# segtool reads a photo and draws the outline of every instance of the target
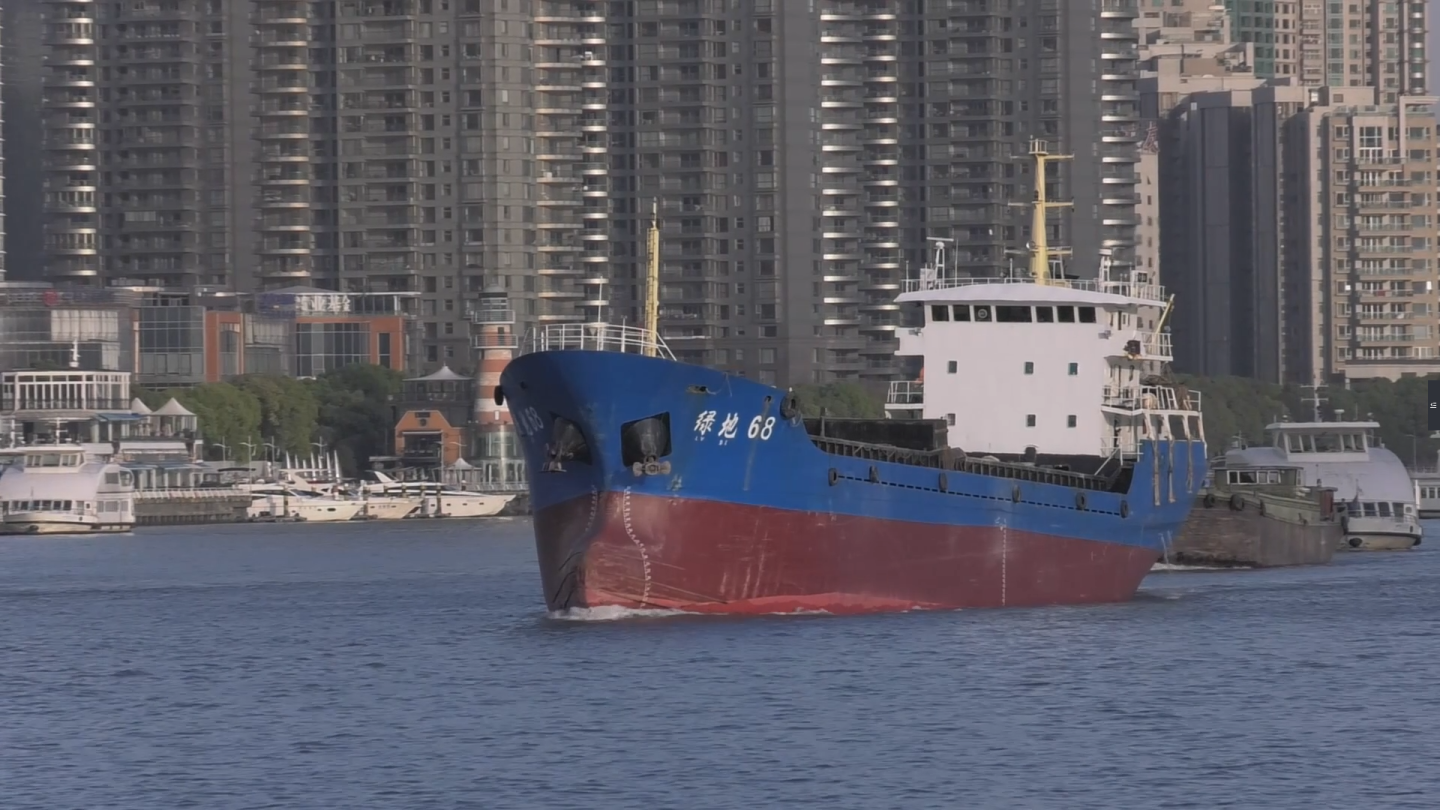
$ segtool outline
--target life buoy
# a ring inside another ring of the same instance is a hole
[[[1217,499],[1213,493],[1207,493],[1203,499],[1203,505],[1207,508],[1212,508],[1216,505]]]
[[[836,468],[830,468],[828,474],[828,481],[830,486],[835,486],[838,482],[838,472]]]
[[[502,387],[497,385],[493,391],[493,397],[494,401],[497,406],[504,406],[505,402],[505,399]]]
[[[1087,500],[1084,492],[1077,492],[1075,496],[1075,503],[1078,510],[1084,511],[1087,507]]]
[[[1239,512],[1244,510],[1245,502],[1241,495],[1237,493],[1238,494],[1233,495],[1229,503],[1231,510]]]
[[[943,493],[948,493],[948,479],[946,473],[940,473],[938,477],[938,490]]]
[[[1130,509],[1127,500],[1122,500],[1120,506],[1120,515],[1123,519],[1127,519],[1130,514]]]

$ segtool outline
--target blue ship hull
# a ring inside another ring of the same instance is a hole
[[[527,354],[508,364],[500,387],[521,436],[528,468],[538,554],[547,606],[553,610],[609,606],[735,613],[766,613],[811,610],[842,612],[1090,603],[1127,600],[1180,529],[1207,474],[1204,441],[1146,440],[1122,492],[1076,486],[1073,478],[1005,464],[934,467],[829,452],[814,442],[782,390],[706,368],[627,353],[564,350]]]

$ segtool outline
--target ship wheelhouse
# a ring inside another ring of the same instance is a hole
[[[893,383],[887,409],[892,416],[945,420],[951,445],[969,452],[1006,456],[1134,456],[1144,439],[1203,440],[1198,394],[1167,381],[1165,369],[1172,355],[1169,333],[1162,329],[1166,311],[1163,289],[1149,283],[1109,282],[1103,275],[1100,281],[924,278],[910,281],[898,301],[922,306],[925,326],[901,332],[898,354],[923,357],[922,380]]]

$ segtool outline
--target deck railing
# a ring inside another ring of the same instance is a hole
[[[603,351],[638,354],[650,353],[654,356],[674,360],[674,355],[662,337],[650,330],[637,327],[602,323],[584,324],[551,324],[531,329],[523,345],[523,353],[568,350]]]
[[[1102,281],[1095,279],[1048,279],[1045,285],[1075,290],[1104,293],[1159,302],[1165,301],[1165,291],[1161,285],[1122,281]],[[903,283],[903,292],[934,291],[982,285],[1009,284],[1029,284],[1035,282],[1030,278],[981,277],[977,278],[959,277],[906,279]]]
[[[1160,410],[1201,411],[1201,392],[1187,389],[1182,403],[1177,389],[1169,386],[1105,386],[1103,390],[1103,404],[1108,407],[1136,410]]]
[[[923,406],[923,395],[924,383],[917,381],[891,381],[889,387],[886,404],[890,407],[909,408]]]

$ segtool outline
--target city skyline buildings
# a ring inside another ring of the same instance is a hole
[[[894,334],[906,324],[895,295],[929,258],[929,238],[954,239],[948,253],[960,273],[1004,275],[1029,239],[1025,202],[1034,188],[1023,155],[1031,136],[1082,159],[1059,166],[1049,196],[1076,200],[1073,211],[1053,217],[1049,242],[1073,248],[1068,272],[1091,277],[1104,246],[1121,272],[1159,236],[1158,170],[1141,177],[1151,111],[1142,110],[1137,85],[1141,33],[1158,23],[1215,30],[1213,4],[1104,2],[1090,10],[1055,0],[818,0],[810,5],[753,0],[393,0],[389,2],[146,0],[121,6],[78,0],[49,0],[5,9],[29,33],[28,66],[7,101],[31,84],[40,101],[29,141],[6,120],[6,138],[34,156],[6,186],[44,197],[19,215],[36,224],[7,239],[29,258],[44,235],[51,280],[216,286],[240,292],[309,285],[351,292],[404,291],[413,302],[418,356],[424,364],[466,366],[474,359],[467,308],[488,281],[505,285],[523,327],[603,318],[634,323],[643,298],[644,234],[654,205],[662,226],[661,325],[679,357],[779,383],[889,379],[905,371],[893,358]],[[1256,13],[1307,15],[1316,2],[1229,4],[1229,35],[1257,39]],[[1346,46],[1340,76],[1386,77],[1387,50]],[[1413,89],[1414,68],[1435,67],[1409,46],[1407,27],[1393,90]],[[1336,20],[1386,32],[1383,3],[1369,17],[1343,5]],[[1407,0],[1394,5],[1397,24],[1418,8]],[[1153,265],[1163,248],[1151,245],[1139,255]],[[1162,281],[1187,271],[1166,261]],[[5,79],[16,76],[7,47]]]
[[[1142,136],[1135,94],[1135,2],[1116,0],[1086,11],[1056,0],[970,0],[942,3],[822,0],[810,5],[757,0],[352,0],[326,1],[141,0],[119,5],[83,0],[45,0],[43,16],[12,12],[44,46],[27,66],[43,72],[35,160],[44,176],[22,178],[40,199],[44,223],[20,241],[40,240],[47,279],[70,283],[217,287],[239,292],[307,284],[346,292],[413,292],[424,363],[467,365],[471,351],[465,308],[490,279],[510,290],[522,325],[640,317],[644,230],[654,206],[662,224],[661,325],[679,356],[777,382],[888,379],[897,373],[893,334],[905,324],[893,297],[928,259],[931,236],[956,240],[950,254],[962,273],[1003,275],[1030,237],[1023,204],[1034,191],[1023,157],[1033,136],[1086,157],[1051,179],[1050,196],[1076,198],[1074,210],[1054,217],[1049,242],[1073,247],[1070,272],[1093,277],[1103,246],[1122,270],[1134,261],[1136,144]]]

